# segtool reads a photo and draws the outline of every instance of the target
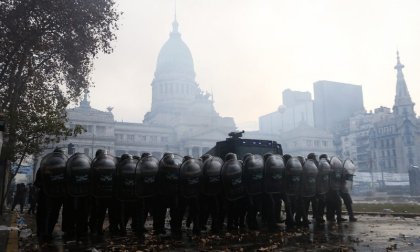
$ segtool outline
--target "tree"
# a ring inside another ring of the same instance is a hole
[[[117,23],[120,13],[116,10],[114,0],[3,0],[0,4],[0,111],[4,114],[7,128],[4,145],[1,152],[0,159],[8,161],[20,163],[29,155],[37,153],[47,144],[60,141],[71,135],[80,132],[80,128],[70,129],[66,127],[67,118],[65,109],[70,102],[78,100],[82,91],[88,88],[91,83],[89,75],[92,69],[93,60],[101,52],[112,53],[112,41],[116,38],[114,32],[118,27]],[[3,193],[1,201],[0,211],[2,211],[5,193]]]

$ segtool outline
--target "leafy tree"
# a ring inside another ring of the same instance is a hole
[[[2,0],[0,6],[0,112],[4,114],[7,129],[3,148],[0,156],[1,160],[15,162],[20,165],[26,156],[40,152],[43,146],[52,142],[56,142],[80,131],[78,126],[74,131],[66,127],[67,118],[65,110],[69,102],[77,101],[82,91],[89,87],[93,60],[101,52],[112,53],[112,41],[116,38],[114,32],[118,27],[117,22],[120,14],[116,9],[114,0]],[[2,193],[0,210],[1,212],[6,193]]]

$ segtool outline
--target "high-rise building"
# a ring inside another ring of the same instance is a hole
[[[310,92],[293,91],[289,89],[283,90],[283,105],[279,107],[277,111],[264,115],[259,117],[259,129],[262,133],[267,134],[281,134],[282,132],[292,130],[302,124],[308,125],[314,127],[313,107],[313,103]]]
[[[333,130],[337,124],[348,119],[352,116],[356,114],[364,111],[363,100],[362,87],[358,85],[336,82],[323,80],[314,83],[314,115],[315,127],[327,130]]]

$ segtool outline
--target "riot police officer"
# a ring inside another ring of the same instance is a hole
[[[224,214],[223,209],[223,197],[222,188],[221,171],[223,164],[223,160],[218,157],[210,156],[204,159],[202,175],[200,181],[200,221],[201,229],[205,229],[205,226],[209,217],[211,217],[211,231],[216,233],[220,232],[223,224],[223,220]]]
[[[298,158],[288,155],[284,155],[286,163],[286,205],[286,227],[289,229],[295,226],[294,216],[297,210],[299,197],[301,189],[302,171],[303,170],[301,162]]]
[[[321,224],[325,222],[324,218],[323,218],[325,211],[326,204],[327,198],[327,194],[329,190],[330,186],[330,177],[331,169],[327,154],[321,154],[320,157],[318,164],[318,173],[316,191],[317,205],[315,213],[315,217],[317,224]]]
[[[137,199],[135,191],[135,175],[136,167],[138,160],[134,158],[128,154],[123,154],[120,159],[117,166],[116,172],[116,176],[114,188],[115,197],[119,202],[121,216],[120,217],[120,233],[125,236],[126,232],[126,226],[130,218],[132,219],[132,228],[136,233],[137,214],[135,211],[135,203]]]
[[[136,203],[136,212],[138,216],[135,231],[138,236],[142,236],[146,230],[144,226],[148,215],[155,216],[156,203],[157,183],[157,176],[159,163],[158,159],[154,157],[149,153],[143,153],[136,167],[136,195],[138,199]],[[158,229],[155,227],[156,223],[154,222],[154,230]]]
[[[67,210],[70,217],[66,227],[70,235],[74,234],[79,238],[87,234],[88,228],[89,202],[90,191],[91,187],[89,178],[91,163],[91,159],[86,155],[82,153],[76,153],[69,158],[66,164],[66,183],[68,195],[67,201],[65,203],[63,211],[63,216]]]
[[[233,230],[244,226],[244,219],[246,211],[245,186],[244,186],[242,170],[242,161],[238,160],[236,154],[232,153],[227,153],[225,159],[221,173],[222,180],[224,193],[225,203],[227,214],[227,230]]]
[[[286,202],[285,185],[286,187],[285,172],[285,165],[282,156],[275,154],[268,153],[264,155],[264,190],[263,213],[263,217],[267,224],[269,230],[275,230],[277,226],[275,225],[280,221],[280,217],[282,201]]]
[[[109,228],[110,232],[114,235],[119,233],[119,213],[118,209],[119,207],[118,202],[114,197],[113,191],[114,187],[117,159],[111,155],[107,154],[102,150],[98,150],[95,155],[95,159],[92,161],[91,174],[92,194],[95,200],[95,206],[93,215],[91,221],[91,225],[94,227],[93,232],[101,236],[103,233],[103,225],[106,213],[108,210],[109,224],[110,222]]]
[[[202,167],[203,165],[201,160],[192,158],[190,156],[186,156],[183,160],[180,170],[180,181],[179,210],[179,215],[178,219],[182,220],[184,216],[187,209],[188,209],[188,216],[193,224],[193,234],[198,235],[200,232],[200,207],[199,203],[200,189],[200,178],[202,174]]]
[[[333,221],[342,222],[343,220],[341,210],[341,201],[339,193],[342,182],[343,172],[343,164],[341,160],[337,157],[332,157],[330,161],[331,170],[330,177],[330,186],[329,191],[327,194],[327,221]]]
[[[341,184],[340,191],[340,196],[343,200],[344,204],[345,205],[349,216],[349,220],[354,223],[358,219],[354,217],[354,215],[352,207],[352,199],[350,193],[352,188],[353,178],[356,168],[353,162],[349,159],[346,159],[344,163],[343,179]]]
[[[315,161],[312,159],[307,159],[303,165],[300,196],[299,199],[300,199],[295,221],[298,225],[301,224],[304,226],[308,226],[309,222],[308,217],[309,205],[312,204],[312,209],[315,209],[316,182],[318,171]]]
[[[263,197],[263,189],[264,181],[263,179],[264,161],[262,157],[263,156],[250,154],[244,157],[243,170],[244,176],[245,188],[247,196],[247,213],[246,217],[248,228],[252,230],[258,229],[257,218],[257,213],[262,211]]]
[[[41,161],[40,167],[41,171],[40,174],[42,177],[42,191],[45,196],[45,214],[44,223],[41,224],[42,230],[42,240],[46,240],[51,239],[53,230],[58,220],[60,210],[67,195],[66,193],[65,180],[65,172],[67,157],[61,149],[57,148],[53,152],[46,155]],[[67,215],[63,214],[62,221],[65,225],[68,219]]]
[[[158,186],[158,192],[156,197],[157,203],[156,211],[153,217],[154,227],[156,234],[166,234],[164,227],[167,208],[169,208],[171,233],[174,238],[181,238],[181,228],[182,220],[179,219],[179,183],[180,167],[182,163],[182,157],[172,153],[165,153],[159,163],[157,178]]]

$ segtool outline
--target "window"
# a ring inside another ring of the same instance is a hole
[[[308,147],[312,147],[312,140],[306,140],[306,144]]]
[[[163,143],[167,143],[168,141],[168,137],[161,137],[161,142]]]
[[[118,141],[119,140],[123,140],[123,135],[121,134],[115,134],[115,135]]]
[[[133,135],[127,135],[127,140],[130,141],[134,141],[135,140],[135,136]]]
[[[106,127],[104,126],[96,126],[96,134],[101,135],[105,135],[106,133]]]
[[[157,143],[157,136],[150,136],[150,142],[153,143]]]
[[[320,147],[320,141],[318,140],[314,140],[314,146],[316,147]]]
[[[325,147],[327,147],[328,146],[327,141],[323,140],[322,142],[322,146]]]

